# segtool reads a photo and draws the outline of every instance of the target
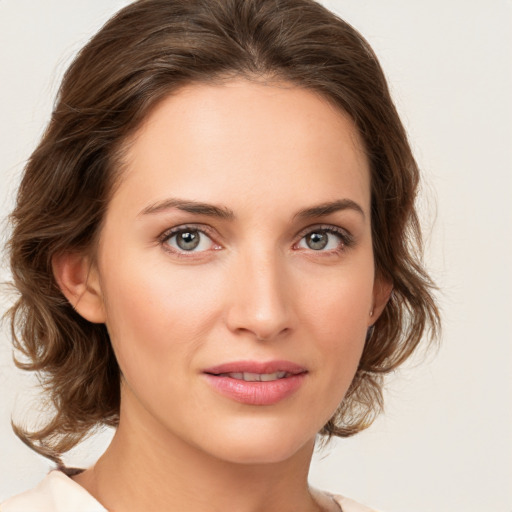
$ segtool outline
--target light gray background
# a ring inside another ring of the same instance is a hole
[[[445,321],[441,352],[420,364],[413,364],[392,378],[387,393],[387,412],[370,430],[350,440],[339,441],[315,457],[310,480],[317,486],[346,494],[388,512],[512,512],[512,422],[511,405],[512,337],[510,331],[512,271],[512,149],[512,2],[508,0],[325,0],[325,4],[359,29],[370,41],[381,60],[425,176],[422,210],[426,223],[428,264],[442,291],[440,299]],[[0,0],[0,214],[3,219],[11,208],[21,169],[41,134],[50,113],[58,82],[72,56],[111,14],[128,2],[109,0]],[[50,464],[26,448],[10,431],[10,414],[23,417],[36,381],[13,367],[5,326],[0,341],[0,500],[35,484],[46,472]],[[92,463],[109,440],[107,432],[71,453],[66,462],[80,466]],[[9,299],[2,297],[2,311]]]

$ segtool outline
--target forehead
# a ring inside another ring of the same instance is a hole
[[[187,197],[192,194],[197,201],[216,202],[220,199],[234,200],[242,194],[247,199],[262,199],[280,190],[285,198],[292,199],[307,187],[312,202],[338,199],[346,190],[364,204],[369,201],[369,168],[360,137],[350,117],[317,93],[284,82],[265,84],[237,78],[219,85],[193,84],[182,88],[166,98],[155,107],[131,140],[125,152],[121,188],[131,188],[132,200],[159,200],[169,194]]]

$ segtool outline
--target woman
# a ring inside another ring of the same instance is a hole
[[[419,173],[375,55],[357,31],[311,0],[142,0],[122,9],[82,50],[64,78],[48,130],[27,165],[12,216],[11,267],[20,298],[10,311],[17,350],[29,360],[19,366],[40,373],[55,410],[50,422],[34,432],[15,426],[17,435],[37,452],[55,461],[58,467],[35,489],[5,502],[0,510],[184,510],[349,511],[367,510],[349,500],[309,488],[307,474],[316,437],[349,436],[369,426],[382,406],[382,377],[410,357],[429,325],[435,332],[438,318],[430,280],[419,261],[420,235],[414,203]],[[114,440],[96,464],[85,470],[64,469],[60,456],[101,424],[116,426]]]

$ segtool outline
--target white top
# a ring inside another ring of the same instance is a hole
[[[8,499],[0,505],[0,512],[108,512],[105,508],[91,495],[82,487],[61,471],[53,470],[34,488]],[[377,512],[342,496],[332,495],[336,502],[340,505],[342,512]]]

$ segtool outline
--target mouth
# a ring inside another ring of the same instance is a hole
[[[278,372],[270,373],[262,373],[264,374],[245,372],[234,373],[230,373],[210,374],[222,377],[228,377],[233,379],[240,380],[247,382],[269,382],[289,377],[295,374],[283,371]]]
[[[236,361],[225,363],[204,369],[204,372],[212,375],[228,375],[241,380],[258,380],[253,376],[270,376],[270,380],[274,380],[286,377],[290,375],[295,375],[307,372],[306,368],[296,363],[290,361],[282,360],[262,361]]]
[[[288,361],[257,362],[245,361],[240,361],[209,368],[203,372],[209,385],[217,392],[226,397],[237,402],[249,405],[273,405],[294,394],[302,385],[308,372],[304,367]]]

